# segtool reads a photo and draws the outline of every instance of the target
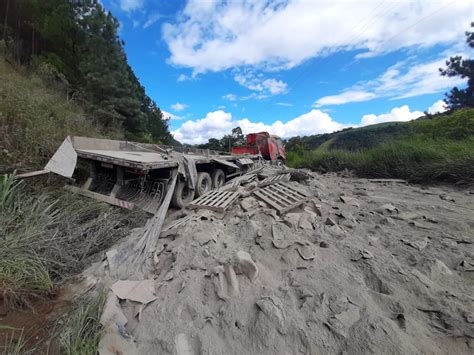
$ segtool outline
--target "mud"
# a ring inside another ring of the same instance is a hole
[[[282,216],[244,190],[239,201],[223,214],[200,210],[177,228],[162,233],[150,268],[145,272],[138,272],[106,261],[89,269],[86,274],[111,287],[118,280],[153,280],[156,299],[143,305],[123,298],[117,305],[123,313],[124,338],[136,354],[357,354],[364,353],[387,354],[470,354],[474,352],[474,196],[472,192],[451,187],[424,187],[394,183],[378,183],[335,175],[313,175],[309,181],[289,182],[313,195],[310,201]],[[183,216],[182,211],[170,212],[165,224],[170,224]],[[134,242],[136,235],[112,249],[112,255]],[[101,353],[109,353],[103,346]]]

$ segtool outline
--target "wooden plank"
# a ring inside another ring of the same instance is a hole
[[[15,175],[16,180],[17,179],[21,179],[33,177],[47,174],[51,171],[45,170],[38,170],[40,171],[35,171],[21,174]]]
[[[193,213],[192,213],[188,215],[175,221],[174,221],[170,224],[167,227],[163,228],[162,232],[165,232],[182,226],[188,222],[189,221],[197,218],[197,215]]]
[[[99,201],[108,203],[112,205],[128,209],[133,209],[135,206],[135,204],[109,196],[104,195],[88,190],[83,189],[75,186],[67,185],[63,187],[68,191],[79,194],[86,197],[92,198]]]
[[[135,262],[140,261],[139,266],[145,259],[145,257],[151,254],[156,246],[167,212],[168,211],[172,196],[174,192],[178,175],[178,169],[174,169],[171,173],[171,177],[168,183],[165,197],[160,207],[154,216],[146,224],[144,233],[136,245],[138,253],[137,257],[135,258]]]

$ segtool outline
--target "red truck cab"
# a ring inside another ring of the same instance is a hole
[[[232,150],[232,154],[261,154],[264,159],[274,161],[282,160],[282,161],[286,160],[286,154],[284,146],[282,140],[278,137],[274,135],[271,135],[267,132],[259,132],[257,133],[252,133],[247,135],[247,144],[243,146],[233,147]]]

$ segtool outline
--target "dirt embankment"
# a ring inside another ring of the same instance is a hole
[[[119,333],[131,353],[146,354],[231,354],[254,353],[264,354],[373,353],[379,354],[470,353],[474,352],[474,236],[474,195],[470,192],[438,187],[426,188],[395,183],[374,183],[367,180],[315,174],[307,183],[289,182],[295,187],[305,189],[315,197],[310,202],[282,216],[244,190],[238,202],[222,214],[201,210],[180,226],[162,233],[148,273],[140,276],[131,268],[122,269],[122,275],[117,274],[118,266],[109,262],[89,270],[110,286],[119,280],[148,280],[121,300],[107,304],[120,314],[119,320],[126,326]],[[115,296],[133,284],[115,284]],[[133,240],[130,239],[111,250],[110,257]],[[177,212],[169,215],[168,224],[179,217]],[[141,298],[146,305],[131,301],[134,297]],[[107,346],[102,342],[102,353],[108,353]]]

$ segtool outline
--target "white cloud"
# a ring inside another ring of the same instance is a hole
[[[119,4],[120,8],[124,11],[129,12],[139,9],[144,5],[144,0],[119,0]]]
[[[176,115],[172,113],[162,110],[161,110],[163,117],[166,120],[180,120],[184,119],[184,117]]]
[[[431,106],[427,109],[427,111],[429,114],[433,114],[442,113],[446,111],[447,111],[448,108],[444,100],[438,100]]]
[[[287,90],[287,84],[280,80],[272,78],[264,78],[263,74],[256,74],[252,71],[247,71],[238,73],[234,76],[234,80],[242,86],[247,88],[250,90],[258,92],[250,95],[245,98],[247,99],[252,98],[261,99],[270,96],[285,93]]]
[[[227,95],[223,95],[222,98],[229,101],[235,101],[237,100],[237,96],[234,94],[225,94]]]
[[[339,105],[351,102],[358,102],[370,100],[377,96],[373,93],[363,91],[353,90],[348,90],[338,95],[326,96],[321,98],[316,101],[314,105],[316,107],[320,107],[326,105]]]
[[[363,126],[381,123],[386,122],[394,122],[409,121],[420,117],[424,115],[424,113],[420,111],[415,111],[411,112],[408,105],[402,105],[404,106],[393,108],[389,113],[377,115],[373,114],[364,115],[361,120],[360,125]]]
[[[288,107],[292,107],[293,105],[294,104],[282,102],[277,102],[276,105]]]
[[[188,105],[177,102],[176,104],[171,105],[171,109],[174,111],[178,111],[178,112],[183,110],[187,108],[188,106]]]
[[[293,67],[310,58],[327,55],[342,50],[366,49],[364,56],[375,55],[403,48],[414,47],[427,47],[439,44],[456,43],[464,40],[464,31],[468,28],[472,17],[471,2],[446,0],[434,1],[427,0],[411,1],[362,1],[356,0],[334,1],[318,1],[294,0],[270,2],[257,0],[237,1],[212,1],[190,0],[174,22],[163,24],[163,36],[171,53],[169,60],[172,64],[191,68],[196,72],[219,71],[231,68],[251,66],[269,69]]]
[[[146,21],[143,26],[144,30],[145,29],[151,26],[157,22],[161,17],[162,19],[162,15],[158,13],[154,13],[150,15],[149,15]]]
[[[221,110],[210,112],[203,118],[193,121],[189,120],[183,123],[180,128],[171,132],[176,139],[181,142],[191,144],[198,144],[207,142],[209,138],[220,138],[231,131],[235,126],[232,120],[232,115]]]
[[[272,79],[265,79],[262,84],[264,88],[268,90],[271,95],[281,94],[282,93],[286,92],[287,88],[287,84],[280,80]]]
[[[133,23],[133,28],[137,28],[140,24],[140,22],[136,20],[133,20],[132,25]]]
[[[225,134],[229,134],[232,128],[240,126],[244,134],[261,131],[266,131],[284,138],[300,135],[308,135],[333,132],[347,126],[336,122],[327,114],[314,109],[285,123],[277,121],[269,125],[261,122],[253,122],[246,118],[239,120],[233,120],[231,114],[221,110],[208,113],[204,118],[194,121],[189,120],[183,123],[180,128],[172,132],[175,138],[179,141],[190,144],[199,144],[207,142],[209,138],[222,138]]]
[[[425,114],[420,111],[411,111],[407,105],[393,108],[390,112],[378,115],[372,114],[368,114],[363,116],[358,124],[345,124],[335,121],[329,114],[316,109],[292,119],[285,123],[278,120],[271,124],[267,124],[262,122],[254,122],[246,118],[234,120],[231,113],[220,110],[208,113],[204,118],[193,121],[189,120],[183,123],[181,127],[171,132],[176,139],[184,143],[193,144],[201,144],[207,142],[209,138],[222,138],[225,134],[229,134],[233,128],[240,126],[244,134],[262,131],[266,131],[284,138],[289,138],[295,136],[303,136],[334,132],[349,127],[357,127],[386,122],[396,122],[409,121],[420,117]],[[427,111],[442,109],[442,101],[438,100]]]
[[[186,81],[191,79],[191,78],[184,74],[180,74],[177,79],[178,82],[181,82]]]
[[[345,90],[340,94],[322,97],[317,100],[314,105],[318,107],[326,105],[338,105],[353,102],[367,101],[381,97],[388,97],[394,99],[399,99],[447,91],[455,86],[463,85],[467,80],[456,77],[449,77],[441,76],[438,69],[445,66],[445,59],[438,59],[425,63],[419,63],[417,64],[407,60],[396,64],[387,69],[384,73],[374,80],[359,83]]]

